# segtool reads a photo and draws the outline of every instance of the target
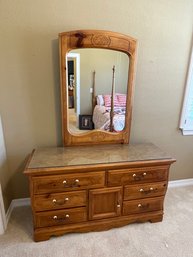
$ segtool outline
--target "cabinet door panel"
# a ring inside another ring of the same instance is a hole
[[[112,187],[114,188],[110,188],[100,189],[90,190],[89,195],[89,218],[90,220],[107,218],[111,217],[120,216],[121,212],[122,202],[122,187]]]

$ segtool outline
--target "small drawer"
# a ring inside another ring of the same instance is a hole
[[[59,193],[55,193],[40,195],[35,195],[33,204],[35,212],[36,211],[40,211],[56,209],[69,208],[75,207],[86,206],[86,191],[75,191],[71,192]]]
[[[123,204],[123,215],[137,214],[140,213],[149,212],[154,211],[163,210],[163,203],[164,197],[154,197],[156,198],[138,199],[140,200],[125,201]]]
[[[61,175],[54,175],[46,176],[34,177],[32,178],[34,191],[34,195],[35,194],[54,193],[72,190],[76,190],[92,188],[103,187],[105,184],[105,172],[103,171],[98,171],[100,172],[80,173]]]
[[[61,210],[54,211],[40,212],[35,214],[36,226],[37,227],[44,227],[60,225],[69,224],[74,223],[83,222],[87,220],[87,215],[86,208],[84,207],[80,208],[77,208]]]
[[[154,167],[138,168],[128,169],[116,170],[108,171],[108,184],[109,186],[113,186],[142,183],[144,182],[163,181],[167,180],[168,174],[168,166],[158,166]]]
[[[149,197],[160,196],[165,195],[167,188],[167,182],[159,182],[157,183],[141,184],[133,186],[134,185],[125,186],[124,189],[124,200],[128,200],[145,198]]]

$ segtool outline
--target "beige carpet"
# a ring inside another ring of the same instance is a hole
[[[29,207],[17,207],[14,211],[7,229],[6,233],[0,237],[0,257],[87,257],[172,257],[193,257],[193,187],[180,187],[182,188],[169,189],[165,201],[165,214],[163,222],[151,224],[152,223],[133,224],[120,228],[102,232],[90,233],[83,233],[67,234],[61,237],[52,238],[48,241],[36,243],[32,241],[32,217]]]

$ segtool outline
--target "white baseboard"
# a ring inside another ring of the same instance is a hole
[[[20,199],[16,199],[12,200],[10,205],[6,214],[6,219],[7,225],[11,216],[11,214],[14,208],[22,206],[26,206],[30,205],[30,198],[18,198]]]
[[[185,186],[189,186],[193,185],[193,179],[182,179],[184,180],[179,180],[169,181],[168,187],[170,188],[179,187]]]
[[[1,184],[0,185],[0,235],[2,235],[5,231],[7,226],[7,222],[5,212],[3,197],[2,195]]]

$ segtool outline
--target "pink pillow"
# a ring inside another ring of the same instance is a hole
[[[119,106],[124,107],[126,106],[126,95],[124,94],[118,94],[117,97]]]
[[[103,98],[104,96],[104,101],[105,107],[111,107],[111,95],[104,95]],[[118,99],[116,94],[114,97],[114,106],[119,106],[119,104]]]

